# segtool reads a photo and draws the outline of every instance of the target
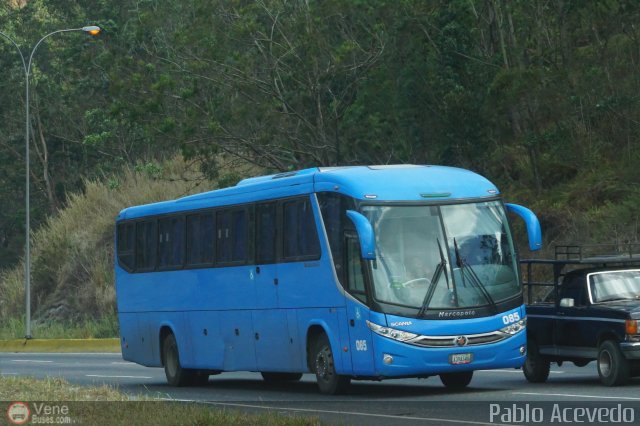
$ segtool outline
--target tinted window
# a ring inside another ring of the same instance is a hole
[[[136,225],[136,268],[143,271],[155,269],[157,248],[157,240],[156,221],[147,221],[145,222],[138,222]]]
[[[583,292],[584,282],[585,277],[579,276],[573,276],[564,280],[563,284],[560,288],[560,299],[565,298],[570,298],[574,299],[574,306],[580,306],[586,304],[586,292]]]
[[[217,261],[220,263],[244,262],[247,258],[247,224],[246,211],[243,209],[231,210],[221,211],[217,213]]]
[[[117,225],[117,252],[120,265],[127,270],[131,270],[135,267],[134,256],[135,232],[135,227],[133,223],[126,223]]]
[[[247,254],[247,227],[246,210],[232,211],[232,235],[231,241],[233,249],[232,250],[232,261],[242,261],[246,260]]]
[[[309,258],[319,257],[320,253],[320,248],[313,213],[309,199],[303,199],[284,202],[283,207],[283,256],[288,259]]]
[[[346,246],[347,252],[346,267],[347,265],[347,290],[360,300],[366,303],[366,293],[363,269],[360,254],[360,247],[358,241],[355,237],[348,237]]]
[[[159,257],[158,261],[159,267],[165,268],[170,267],[177,267],[182,266],[184,255],[184,221],[183,217],[172,217],[159,220],[159,233],[158,237]]]
[[[350,209],[355,211],[355,204],[353,199],[347,197],[336,193],[323,192],[318,195],[319,204],[325,228],[328,238],[336,273],[341,283],[345,283],[343,262],[345,257],[344,252],[344,232],[349,229],[353,229],[353,223],[346,217],[346,211]]]
[[[214,257],[214,243],[215,242],[213,212],[206,212],[187,216],[186,225],[187,246],[186,253],[186,260],[187,264],[191,265],[212,264]]]
[[[231,246],[230,242],[231,230],[231,213],[227,211],[225,212],[218,212],[217,217],[217,262],[229,262],[231,259]]]
[[[276,203],[270,203],[268,204],[261,204],[256,206],[256,260],[258,264],[273,263],[276,259],[276,211]]]

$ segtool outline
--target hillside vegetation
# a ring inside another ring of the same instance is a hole
[[[56,33],[42,43],[35,54],[31,78],[31,204],[34,234],[34,310],[41,319],[66,317],[80,308],[105,316],[112,296],[108,224],[119,207],[187,191],[190,183],[171,182],[177,192],[161,189],[126,194],[124,180],[147,178],[131,173],[134,164],[154,165],[179,156],[207,179],[229,184],[221,157],[239,159],[262,169],[284,171],[315,166],[405,163],[450,165],[473,169],[496,183],[508,201],[528,205],[541,217],[546,247],[558,242],[636,243],[639,239],[640,183],[640,2],[633,0],[355,0],[345,1],[209,0],[96,0],[0,1],[0,30],[28,53],[43,35],[74,25],[99,24],[105,31],[96,39],[77,32]],[[0,318],[21,313],[20,260],[23,254],[25,206],[24,67],[14,45],[0,38],[0,179],[0,268],[6,269],[0,285]],[[108,199],[110,204],[102,207],[71,194],[84,194],[87,200]],[[70,231],[71,223],[82,225],[77,235]],[[77,302],[64,301],[67,294],[77,295]],[[97,216],[101,208],[112,216]],[[55,257],[75,259],[56,263]]]
[[[49,218],[33,235],[32,250],[32,296],[35,327],[51,327],[51,323],[74,324],[73,328],[82,327],[85,321],[93,325],[85,328],[85,333],[93,336],[70,336],[70,331],[66,332],[66,337],[104,337],[116,335],[115,321],[114,246],[115,218],[121,209],[130,206],[180,197],[201,190],[213,190],[214,184],[203,179],[201,174],[190,171],[182,160],[174,160],[160,165],[144,165],[124,171],[120,176],[103,182],[86,181],[84,192],[70,195],[65,208]],[[22,335],[21,320],[15,321],[24,316],[24,264],[12,268],[0,274],[0,321],[5,328],[12,320],[17,338]]]

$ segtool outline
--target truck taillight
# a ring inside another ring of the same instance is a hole
[[[626,334],[631,335],[639,334],[638,333],[638,321],[636,320],[627,319],[625,322]]]

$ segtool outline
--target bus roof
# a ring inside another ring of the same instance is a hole
[[[119,213],[118,220],[196,209],[272,199],[314,192],[330,191],[348,195],[360,200],[381,201],[447,201],[482,198],[496,196],[499,192],[495,185],[485,178],[468,170],[452,167],[425,165],[385,165],[381,166],[357,166],[312,168],[244,179],[235,186],[201,193],[174,200],[126,208]]]

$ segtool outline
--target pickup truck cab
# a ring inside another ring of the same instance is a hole
[[[560,253],[566,254],[566,247],[573,247],[575,251],[580,251],[579,257],[559,259],[557,248],[555,260],[522,260],[521,265],[526,266],[527,278],[524,283],[528,292],[527,317],[527,337],[528,355],[522,371],[529,382],[545,382],[549,375],[550,363],[555,362],[559,365],[568,360],[578,366],[584,366],[595,360],[601,383],[607,386],[623,385],[631,377],[640,375],[640,333],[638,329],[640,318],[640,256],[636,255],[583,257],[581,251],[572,246],[562,246]],[[534,282],[531,278],[533,265],[551,267],[553,274],[553,282]],[[566,266],[572,266],[569,271],[564,273]]]

